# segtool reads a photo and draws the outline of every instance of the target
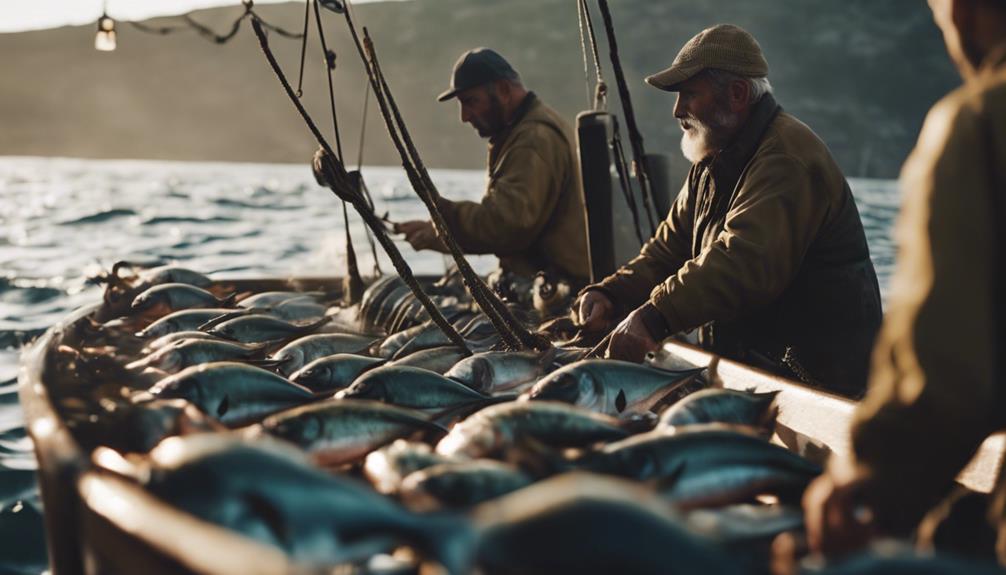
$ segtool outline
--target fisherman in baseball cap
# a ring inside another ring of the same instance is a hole
[[[586,220],[571,130],[563,118],[524,86],[518,73],[503,56],[490,48],[480,47],[464,52],[454,65],[449,89],[437,96],[440,102],[457,99],[461,121],[472,126],[481,137],[488,139],[489,155],[489,182],[481,202],[453,201],[440,196],[437,203],[455,240],[466,253],[495,254],[500,258],[501,284],[531,282],[538,271],[548,271],[551,279],[562,278],[578,288],[585,284],[590,273],[586,241]],[[416,220],[398,223],[396,229],[414,249],[446,251],[430,220]]]
[[[715,353],[854,396],[864,388],[872,342],[880,322],[880,295],[863,227],[847,182],[825,144],[807,126],[779,108],[767,79],[768,65],[757,41],[740,27],[723,24],[702,31],[684,45],[669,68],[645,79],[652,86],[678,94],[673,112],[683,131],[682,152],[692,163],[685,185],[663,224],[635,258],[613,274],[584,290],[576,307],[582,332],[600,334],[611,331],[606,356],[638,362],[666,337],[698,328],[700,344]]]
[[[489,48],[480,47],[465,52],[456,62],[453,69],[450,88],[439,95],[438,100],[443,102],[455,97],[458,93],[474,87],[481,86],[500,79],[515,81],[520,77],[510,64],[497,52]]]

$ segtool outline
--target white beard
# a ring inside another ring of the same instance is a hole
[[[733,131],[738,122],[738,116],[721,110],[713,114],[712,123],[706,123],[694,118],[688,118],[684,120],[691,127],[686,130],[682,125],[683,133],[681,143],[681,149],[683,154],[691,163],[696,164],[706,159],[710,156],[719,151],[726,145],[724,133]]]

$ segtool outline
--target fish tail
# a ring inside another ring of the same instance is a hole
[[[236,306],[237,297],[239,293],[236,289],[224,298],[225,299],[220,300],[220,305],[223,307],[232,307]]]

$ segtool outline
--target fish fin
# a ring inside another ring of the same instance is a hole
[[[243,363],[263,368],[276,368],[290,361],[291,358],[286,358],[273,360],[267,359],[245,359]]]
[[[558,351],[558,347],[553,346],[541,353],[536,363],[543,368],[549,368],[555,361]]]
[[[238,291],[234,291],[221,300],[220,301],[221,306],[226,307],[231,307],[236,306],[236,299],[238,295]]]
[[[218,418],[224,416],[228,412],[229,408],[229,395],[225,395],[223,399],[216,409],[216,414]]]
[[[207,331],[216,326],[230,319],[236,318],[245,313],[244,309],[221,314],[200,325],[196,329],[199,331]]]
[[[619,389],[619,393],[617,395],[615,399],[615,405],[616,411],[620,414],[624,411],[627,406],[627,401],[624,389]]]

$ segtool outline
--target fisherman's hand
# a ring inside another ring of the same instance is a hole
[[[614,314],[614,304],[603,292],[597,289],[589,289],[579,297],[578,306],[577,323],[584,332],[591,333],[602,332],[608,327]]]
[[[428,221],[409,221],[395,224],[394,232],[404,234],[406,241],[417,251],[428,249],[443,252],[447,251],[446,247],[442,241],[437,235],[432,222]]]
[[[803,501],[807,539],[810,551],[832,556],[841,556],[863,548],[874,534],[868,509],[862,506],[862,495],[868,478],[866,473],[846,459],[832,458],[826,472],[813,481],[805,491]]]
[[[312,160],[312,168],[315,179],[318,184],[325,187],[332,187],[336,181],[335,172],[335,165],[330,155],[324,149],[320,147],[315,153]]]
[[[612,331],[606,354],[606,358],[619,359],[638,363],[642,362],[648,352],[655,351],[660,345],[651,332],[644,320],[644,312],[642,307],[633,311]]]

